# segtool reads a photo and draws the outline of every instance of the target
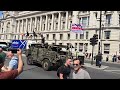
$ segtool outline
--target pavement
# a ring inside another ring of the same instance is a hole
[[[110,66],[101,65],[101,67],[100,68],[94,64],[92,65],[89,63],[84,63],[84,66],[87,67],[93,68],[96,69],[103,70],[109,67]]]
[[[118,62],[107,61],[107,62],[104,60],[103,59],[101,64],[104,66],[115,67],[116,67],[120,68],[120,63]],[[85,59],[85,61],[83,62],[87,63],[91,63],[91,59]],[[93,60],[93,64],[96,64],[96,62],[97,61]]]
[[[115,62],[109,61],[106,62],[105,60],[102,60],[102,62],[107,63],[116,64],[120,65],[120,61]],[[92,59],[85,58],[86,61],[91,61]],[[96,60],[92,61],[95,62],[95,61]]]

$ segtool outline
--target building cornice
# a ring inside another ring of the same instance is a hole
[[[25,18],[28,17],[26,18],[33,17],[44,15],[57,13],[64,12],[62,11],[37,11],[30,13],[26,14],[22,14],[14,17],[17,19],[18,18]]]
[[[44,34],[45,33],[69,33],[71,31],[65,30],[61,31],[41,31],[39,32]]]

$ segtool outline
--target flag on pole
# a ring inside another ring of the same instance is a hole
[[[71,28],[71,32],[83,34],[84,33],[83,28],[81,24],[72,24]]]

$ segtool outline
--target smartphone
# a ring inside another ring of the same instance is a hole
[[[8,51],[11,51],[13,53],[17,53],[18,50],[19,52],[19,49],[9,48]]]

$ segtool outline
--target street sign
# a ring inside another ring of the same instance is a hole
[[[19,48],[22,49],[26,49],[26,47],[27,41],[23,40],[12,40],[11,48],[15,48],[15,49]]]

